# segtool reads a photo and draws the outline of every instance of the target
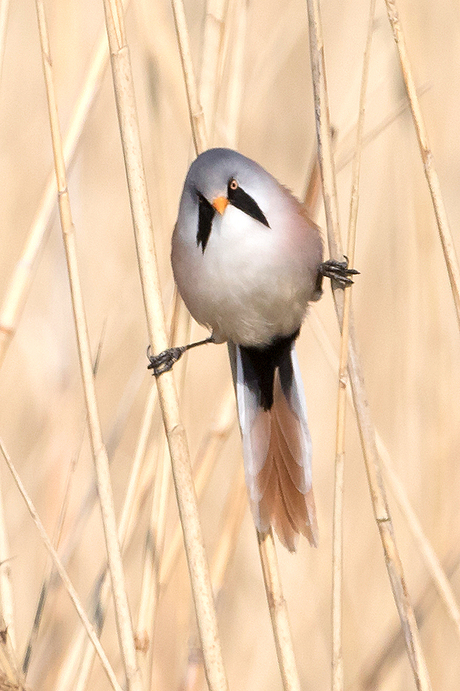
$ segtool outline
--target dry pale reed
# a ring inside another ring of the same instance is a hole
[[[352,297],[356,333],[372,420],[378,433],[379,451],[397,474],[424,533],[411,527],[388,485],[388,497],[404,571],[433,688],[456,691],[460,674],[460,640],[450,595],[439,598],[420,546],[427,538],[449,577],[454,596],[460,597],[459,553],[460,341],[454,301],[386,4],[377,2],[373,33],[360,178],[355,264],[360,271]],[[105,36],[103,3],[48,0],[45,4],[60,125],[64,140],[86,89],[75,153],[67,168],[78,261],[93,357],[99,352],[95,386],[103,437],[109,457],[116,516],[120,526],[126,584],[144,689],[205,688],[188,575],[181,540],[177,540],[178,513],[169,473],[160,414],[153,394],[141,437],[142,422],[152,386],[145,355],[148,339],[111,73],[93,62],[93,49]],[[0,13],[0,329],[0,438],[21,478],[91,620],[106,553],[81,384],[68,278],[56,199],[50,212],[43,197],[54,164],[35,3],[2,3]],[[204,107],[204,136],[211,145],[231,145],[260,162],[300,197],[304,194],[316,139],[306,3],[299,0],[207,2],[184,1],[193,65]],[[177,368],[180,409],[198,479],[197,494],[205,545],[216,586],[217,619],[229,689],[281,689],[281,679],[264,590],[256,535],[248,510],[241,519],[241,447],[229,390],[226,347],[208,346],[190,353],[185,373]],[[0,656],[0,668],[10,681],[17,678],[32,637],[26,684],[32,689],[110,689],[110,684],[97,656],[92,667],[80,668],[84,656],[93,653],[81,636],[82,625],[53,565],[1,456],[0,599],[9,634]],[[314,446],[314,479],[321,540],[316,551],[303,542],[294,556],[277,549],[301,689],[327,689],[331,684],[332,523],[339,332],[329,287],[303,328],[298,344]],[[164,307],[169,321],[174,301],[169,249],[183,178],[195,151],[171,3],[132,0],[127,7],[126,24]],[[342,644],[345,689],[415,689],[372,509],[355,415],[349,406],[345,433]],[[454,0],[396,2],[445,210],[458,253],[460,216],[458,115],[460,104],[460,13]],[[345,244],[369,0],[321,2],[331,122],[337,130],[336,161],[339,218]],[[103,596],[105,619],[101,643],[121,685],[124,679],[112,599]],[[48,582],[39,631],[31,635],[43,582]],[[148,599],[142,578],[160,581]],[[138,473],[125,501],[135,458],[139,458]],[[206,333],[192,323],[191,338]],[[321,203],[317,221],[326,228]]]

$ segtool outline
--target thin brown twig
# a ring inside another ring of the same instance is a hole
[[[396,545],[391,517],[389,511],[375,443],[375,432],[371,421],[357,349],[352,320],[350,320],[349,363],[349,374],[352,387],[354,404],[357,417],[375,518],[378,526],[393,594],[405,636],[406,646],[418,691],[427,691],[431,687],[420,642],[419,634],[412,606],[410,602],[401,561]],[[341,254],[338,212],[334,166],[330,138],[330,125],[320,10],[318,0],[307,0],[310,34],[310,46],[316,117],[319,159],[321,168],[329,247],[332,258],[339,258]],[[343,304],[342,297],[334,289],[334,299],[340,324],[342,320]]]
[[[312,155],[307,177],[307,181],[304,193],[302,197],[303,204],[310,216],[313,220],[316,216],[316,215],[321,193],[321,177],[317,153],[315,149]]]
[[[425,172],[430,192],[446,265],[454,301],[458,324],[460,328],[460,270],[453,240],[443,199],[438,175],[434,163],[434,158],[429,143],[428,137],[419,102],[410,62],[395,0],[385,0],[389,18],[397,48],[404,80],[408,96]]]
[[[115,514],[107,453],[103,442],[96,398],[90,345],[76,253],[76,244],[67,183],[67,178],[52,70],[52,64],[45,12],[42,0],[36,0],[36,4],[46,90],[57,184],[60,217],[67,263],[76,331],[81,373],[85,397],[92,453],[96,471],[97,483],[113,593],[118,634],[128,689],[135,691],[140,691],[142,687],[136,657],[134,638],[127,597],[120,548],[118,541]]]

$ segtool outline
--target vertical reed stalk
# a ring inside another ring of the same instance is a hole
[[[137,665],[133,633],[125,585],[120,549],[118,541],[108,459],[102,436],[96,399],[90,346],[77,260],[75,236],[70,206],[70,201],[67,185],[66,171],[52,71],[52,63],[44,8],[42,0],[36,0],[39,29],[55,166],[61,224],[66,255],[79,354],[81,372],[86,403],[92,452],[96,470],[98,489],[110,572],[111,576],[118,633],[128,689],[134,691],[141,691],[141,682]]]
[[[124,551],[132,534],[135,523],[135,504],[136,496],[140,494],[139,485],[151,485],[153,472],[148,472],[148,477],[141,481],[141,474],[146,453],[152,418],[157,400],[157,393],[156,388],[152,387],[149,392],[142,419],[129,481],[121,513],[118,530],[118,540]],[[86,642],[79,633],[73,643],[64,663],[61,667],[57,687],[64,690],[72,688],[72,691],[83,691],[87,686],[94,659],[94,650]],[[98,613],[98,620],[104,622],[109,594],[109,573],[105,565],[92,589],[94,608]]]
[[[257,533],[262,567],[273,631],[278,662],[281,674],[284,691],[300,691],[300,683],[294,654],[286,601],[284,597],[281,583],[273,533],[271,529],[267,534]]]
[[[185,83],[193,138],[197,155],[207,149],[208,143],[204,113],[199,100],[195,77],[194,77],[190,46],[184,8],[182,0],[172,0],[172,6],[174,14],[175,24]]]
[[[332,583],[332,691],[344,691],[344,667],[342,651],[342,595],[343,561],[343,505],[346,419],[348,373],[347,375],[349,326],[351,303],[351,285],[344,291],[343,311],[339,363],[339,386],[338,390],[334,501],[333,540]],[[364,53],[355,154],[353,164],[347,248],[347,255],[350,266],[354,266],[356,230],[359,201],[359,183],[366,97],[369,69],[370,56],[375,10],[375,0],[371,0],[370,5],[366,45]]]
[[[129,51],[126,41],[122,12],[115,0],[104,0],[104,4],[111,56],[112,70],[131,207],[149,337],[154,352],[161,352],[168,346],[155,252],[153,244],[153,233],[146,187]],[[184,428],[180,420],[177,395],[172,372],[167,372],[157,379],[159,397],[170,453],[179,511],[183,528],[184,539],[197,618],[209,687],[214,691],[228,688],[222,658],[211,585],[191,472],[190,459]]]
[[[299,683],[287,613],[287,606],[283,595],[273,535],[266,539],[257,534],[265,587],[271,615],[271,619],[282,679],[285,691],[294,691],[299,687]],[[203,112],[199,103],[190,52],[188,34],[182,0],[172,0],[179,45],[188,100],[190,117],[196,152],[201,153],[206,145],[206,137]],[[241,98],[242,88],[242,58],[244,51],[247,1],[235,2],[238,14],[237,31],[234,38],[235,62],[235,72],[231,84],[229,98]],[[232,146],[236,140],[238,125],[237,114],[230,108],[230,115],[228,120],[230,141]]]
[[[365,393],[363,379],[356,346],[352,319],[350,322],[349,363],[349,374],[352,387],[355,410],[357,416],[373,508],[380,534],[390,581],[405,637],[407,652],[412,668],[416,685],[419,691],[428,691],[431,687],[421,646],[416,621],[407,591],[402,564],[396,545],[393,527],[386,498],[375,442],[375,434],[369,413],[369,407]],[[310,48],[317,128],[318,150],[321,169],[329,246],[332,257],[337,258],[341,256],[341,249],[335,175],[331,143],[330,124],[319,0],[307,0],[310,35]],[[334,298],[340,322],[343,311],[342,297],[334,289]]]
[[[206,128],[211,142],[215,124],[215,117],[216,101],[219,88],[218,73],[219,60],[222,50],[225,10],[228,0],[207,0],[206,7],[206,15],[204,27],[203,46],[201,62],[199,93],[199,101],[203,110]]]
[[[384,469],[388,477],[390,489],[404,518],[408,531],[417,545],[428,572],[432,579],[439,596],[445,607],[447,615],[451,618],[457,632],[457,636],[460,641],[460,610],[453,590],[446,573],[424,531],[402,483],[396,472],[388,450],[380,434],[376,428],[375,433],[376,447]],[[309,323],[326,356],[331,369],[335,372],[339,365],[339,359],[335,351],[334,347],[314,310],[309,314]],[[351,391],[347,386],[348,402],[353,403]]]

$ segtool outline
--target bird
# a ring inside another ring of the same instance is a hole
[[[348,267],[348,261],[323,260],[323,244],[320,230],[294,195],[258,163],[231,149],[214,148],[201,153],[192,163],[186,176],[172,239],[171,260],[174,278],[181,297],[194,319],[211,331],[211,335],[202,341],[170,349],[154,356],[148,350],[149,366],[157,377],[169,370],[184,351],[204,343],[227,343],[235,389],[242,442],[246,484],[255,527],[264,536],[273,527],[282,544],[291,552],[296,551],[299,535],[304,535],[314,547],[318,541],[318,529],[312,485],[312,443],[308,425],[305,397],[295,344],[310,303],[321,298],[323,277],[328,276],[342,288],[352,282],[351,275],[359,272]]]

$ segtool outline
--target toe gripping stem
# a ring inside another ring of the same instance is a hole
[[[171,370],[173,366],[181,357],[186,351],[197,346],[209,343],[215,343],[213,335],[201,341],[189,344],[185,346],[175,347],[170,348],[156,355],[152,355],[150,344],[147,349],[147,357],[149,361],[148,369],[152,369],[154,377],[157,377]]]
[[[153,375],[157,377],[166,372],[171,370],[174,364],[179,360],[183,353],[187,350],[187,346],[178,347],[174,347],[166,350],[155,356],[151,352],[151,347],[149,344],[147,351],[147,357],[149,361],[147,368],[153,370]]]
[[[348,268],[348,257],[344,256],[344,261],[339,261],[331,259],[324,262],[320,265],[319,270],[320,275],[329,278],[336,283],[339,287],[344,288],[354,283],[351,276],[361,273],[355,269]]]

